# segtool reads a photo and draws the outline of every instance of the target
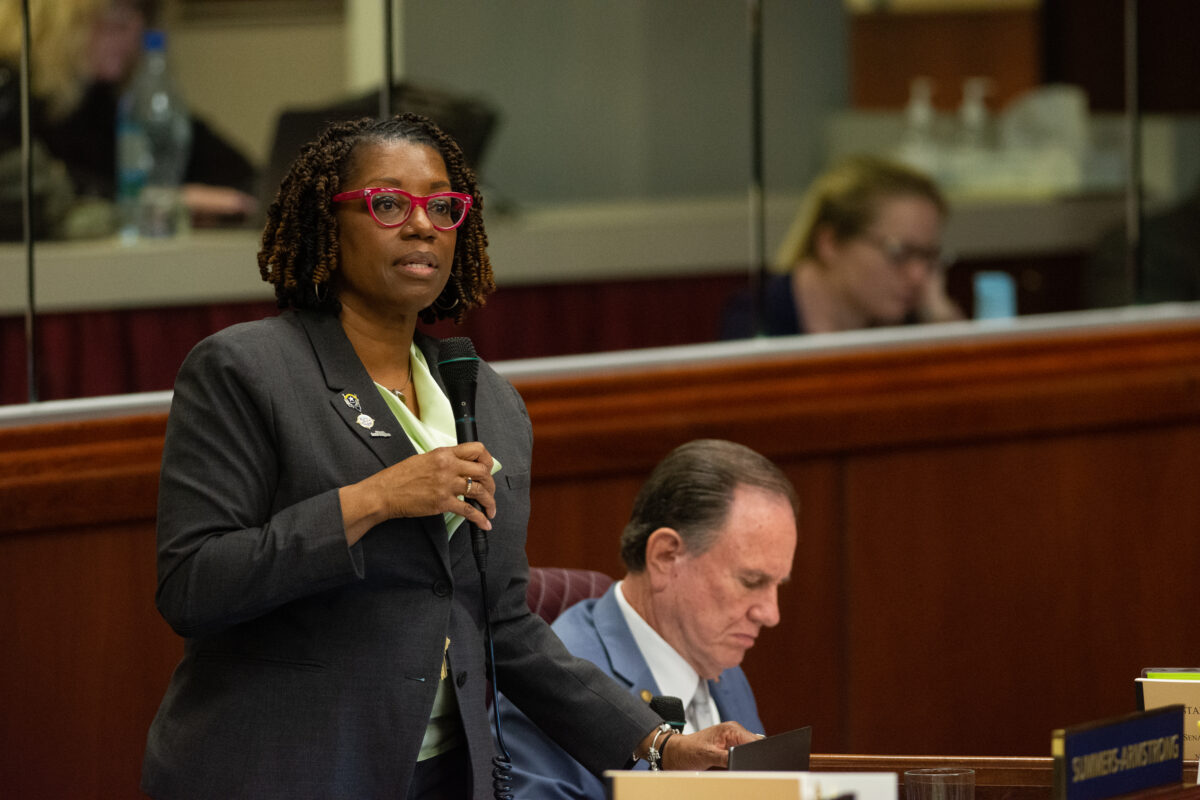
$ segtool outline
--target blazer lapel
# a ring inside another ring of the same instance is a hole
[[[649,691],[652,697],[660,692],[649,667],[637,646],[620,610],[615,594],[618,589],[615,582],[596,603],[593,615],[597,633],[607,653],[614,677],[644,696],[644,691]]]
[[[356,437],[378,458],[382,467],[390,466],[417,454],[415,447],[386,403],[355,352],[338,319],[330,314],[296,311],[309,338],[329,392],[328,401],[333,411],[344,423],[348,437]],[[447,574],[451,574],[448,539],[442,515],[434,515],[415,520],[428,535],[440,558]]]
[[[384,401],[346,336],[338,319],[334,315],[308,312],[297,312],[312,345],[329,393],[328,402],[347,427],[347,433],[357,438],[377,456],[383,466],[388,466],[417,453]]]

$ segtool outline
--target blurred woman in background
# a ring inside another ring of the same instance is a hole
[[[940,241],[948,206],[934,181],[907,167],[872,156],[856,156],[841,163],[814,181],[776,259],[776,273],[761,286],[761,306],[750,288],[732,297],[724,310],[720,334],[723,339],[840,331],[907,323],[957,320],[964,315],[945,292],[945,258]]]
[[[160,24],[162,0],[30,0],[30,121],[33,149],[38,235],[62,238],[108,235],[116,227],[112,202],[116,191],[116,113],[118,101],[140,60],[145,28]],[[184,199],[195,225],[244,221],[256,211],[257,170],[243,155],[192,113],[192,149],[185,176]],[[21,0],[0,0],[0,184],[2,209],[19,208],[21,141],[20,69],[23,33]],[[21,231],[11,224],[0,229],[0,238],[19,238]],[[0,218],[20,221],[20,213],[0,214]]]

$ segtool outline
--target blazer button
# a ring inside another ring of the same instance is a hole
[[[457,675],[456,679],[456,683],[457,687],[462,688],[467,680],[467,671],[462,671]]]
[[[443,597],[449,594],[450,590],[449,582],[444,579],[437,579],[433,585],[433,590],[434,594],[440,597]]]

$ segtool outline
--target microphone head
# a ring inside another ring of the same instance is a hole
[[[685,712],[684,705],[681,699],[673,696],[653,696],[649,703],[650,709],[656,713],[668,724],[681,733],[685,724]]]
[[[443,378],[447,383],[458,382],[465,382],[472,383],[477,379],[479,360],[472,343],[468,337],[453,337],[443,340],[440,344],[439,351],[438,368]]]

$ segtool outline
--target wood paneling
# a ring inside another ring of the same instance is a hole
[[[858,108],[901,108],[907,100],[911,78],[923,75],[935,79],[934,104],[943,111],[954,110],[960,101],[962,80],[970,76],[989,76],[995,81],[988,105],[996,111],[1025,91],[1050,83],[1076,84],[1087,92],[1091,111],[1121,112],[1125,110],[1125,0],[1040,0],[1037,8],[856,14],[851,17],[850,34],[851,101]],[[1200,109],[1200,86],[1194,81],[1180,81],[1177,76],[1195,74],[1200,67],[1200,54],[1187,34],[1196,16],[1194,0],[1155,0],[1137,3],[1139,103],[1142,113],[1189,113]]]
[[[855,108],[876,109],[903,108],[909,96],[911,79],[922,75],[934,79],[933,105],[942,111],[953,111],[962,100],[962,82],[966,77],[981,76],[993,80],[987,106],[995,111],[1040,83],[1040,21],[1037,8],[1021,8],[981,11],[855,14],[851,17],[850,42],[851,102]]]
[[[84,524],[65,529],[0,534],[0,638],[6,651],[0,669],[4,711],[0,718],[0,785],[3,796],[15,798],[135,798],[146,732],[183,646],[154,610],[154,537],[152,520],[116,525]]]
[[[5,516],[0,525],[0,537],[9,532],[82,528],[126,521],[138,523],[154,519],[157,488],[157,465],[161,456],[166,417],[158,415],[0,430],[0,451],[5,457],[0,462],[0,508]]]
[[[1034,756],[1048,753],[1050,729],[1133,709],[1132,680],[1142,666],[1192,663],[1200,632],[1194,567],[1200,556],[1200,320],[893,345],[869,350],[783,352],[723,362],[516,381],[527,401],[535,432],[533,508],[528,547],[532,564],[595,568],[619,576],[616,541],[641,479],[671,447],[697,436],[740,440],[775,459],[796,482],[801,498],[801,538],[791,584],[781,592],[782,623],[764,634],[745,662],[769,732],[811,724],[818,752]],[[0,661],[5,711],[0,717],[0,785],[15,797],[136,797],[141,747],[181,644],[153,610],[155,490],[165,419],[151,416],[0,430],[0,636],[8,656]]]
[[[1121,112],[1126,108],[1125,63],[1125,0],[1041,0],[1043,70],[1042,83],[1075,83],[1087,92],[1091,110]],[[1193,113],[1200,109],[1200,84],[1178,77],[1200,73],[1200,49],[1195,48],[1191,34],[1197,20],[1195,0],[1152,0],[1136,3],[1138,38],[1138,105],[1141,113]]]
[[[1194,661],[1190,632],[1200,632],[1188,604],[1171,602],[1188,594],[1200,549],[1193,525],[1200,519],[1200,494],[1191,489],[1199,478],[1200,428],[1169,427],[1056,437],[1022,438],[955,449],[923,448],[859,458],[846,471],[851,619],[864,622],[851,630],[847,678],[855,690],[849,709],[855,751],[881,753],[902,737],[908,753],[1047,753],[1051,731],[1069,721],[1108,717],[1134,710],[1131,680],[1147,665]],[[878,714],[899,695],[921,699],[905,716]]]

